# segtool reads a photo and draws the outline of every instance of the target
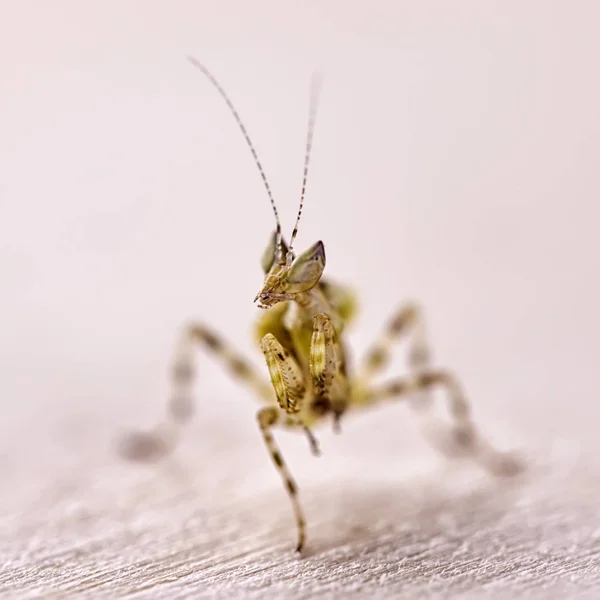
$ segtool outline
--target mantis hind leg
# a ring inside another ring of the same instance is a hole
[[[427,369],[430,362],[430,350],[427,344],[424,319],[421,309],[415,304],[407,304],[402,307],[391,317],[377,341],[372,345],[365,355],[361,369],[361,379],[369,381],[382,372],[390,363],[393,346],[405,338],[409,338],[409,351],[408,358],[409,368],[413,373]]]
[[[203,325],[194,323],[185,327],[176,351],[172,369],[172,393],[167,406],[166,416],[153,430],[145,432],[131,432],[120,439],[119,452],[123,458],[135,461],[156,461],[172,453],[180,439],[183,426],[191,421],[194,411],[193,387],[195,382],[195,364],[194,357],[196,346],[202,346],[223,363],[232,375],[241,382],[249,386],[262,401],[269,402],[273,401],[273,394],[268,382],[256,372],[255,368],[215,333]]]
[[[437,449],[447,456],[465,456],[475,461],[488,471],[496,475],[513,475],[523,470],[523,464],[515,455],[499,451],[480,433],[472,418],[470,405],[456,377],[448,371],[440,370],[430,370],[414,376],[405,378],[396,378],[382,385],[368,389],[365,400],[367,404],[389,399],[406,399],[416,392],[423,391],[431,391],[436,387],[442,388],[446,395],[452,424],[446,435],[429,436],[430,440]]]

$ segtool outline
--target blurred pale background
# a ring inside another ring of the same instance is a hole
[[[122,428],[151,426],[162,413],[168,389],[167,369],[179,326],[193,317],[209,322],[262,366],[248,330],[258,310],[251,302],[261,283],[260,255],[274,224],[268,200],[241,134],[216,91],[184,58],[189,53],[207,64],[227,88],[246,123],[271,182],[287,234],[291,231],[299,197],[310,76],[315,68],[325,75],[308,190],[297,249],[324,239],[330,276],[354,284],[361,298],[361,318],[351,335],[358,356],[392,311],[405,299],[417,299],[425,308],[436,363],[454,368],[464,381],[482,426],[502,445],[571,464],[583,459],[590,481],[598,478],[598,365],[600,358],[600,245],[598,241],[600,130],[598,2],[368,2],[368,8],[357,2],[41,2],[0,0],[0,417],[0,465],[6,493],[2,498],[7,540],[24,536],[18,511],[58,485],[57,504],[88,505],[78,493],[79,474],[96,468],[107,503],[93,499],[97,518],[141,476],[136,468],[120,465],[112,453],[114,437]],[[198,416],[178,454],[181,467],[197,480],[190,510],[203,508],[203,485],[231,494],[265,489],[282,523],[273,538],[286,553],[294,536],[287,500],[256,430],[253,399],[201,353]],[[323,457],[315,462],[303,440],[281,433],[282,447],[306,496],[310,523],[338,473],[359,490],[367,476],[386,482],[401,478],[409,488],[411,466],[436,463],[403,407],[389,405],[365,417],[347,418],[342,437],[322,433]],[[273,526],[273,510],[257,510],[243,530],[248,539]],[[215,472],[201,471],[222,455],[237,457]],[[598,534],[599,521],[581,526]],[[5,556],[22,556],[8,544]],[[403,368],[403,347],[394,366]]]

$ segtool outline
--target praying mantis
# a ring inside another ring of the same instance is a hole
[[[253,332],[267,364],[268,378],[263,375],[207,325],[193,322],[185,326],[177,346],[172,372],[172,395],[169,401],[166,420],[153,431],[132,433],[123,440],[122,455],[131,460],[156,460],[173,452],[183,427],[192,419],[196,346],[202,346],[226,367],[234,377],[251,389],[262,404],[256,415],[258,427],[274,466],[280,474],[292,504],[297,530],[296,550],[300,552],[306,544],[306,522],[298,496],[298,489],[273,434],[277,428],[291,429],[306,435],[312,454],[319,455],[319,446],[313,430],[329,420],[339,432],[341,417],[384,401],[414,399],[425,411],[433,405],[433,388],[440,388],[447,400],[452,421],[445,444],[437,446],[447,454],[469,456],[493,475],[512,475],[522,470],[522,464],[514,455],[496,450],[479,431],[471,415],[470,405],[458,379],[451,371],[432,367],[422,310],[415,304],[405,304],[390,318],[378,340],[368,349],[359,365],[350,364],[346,353],[345,329],[356,317],[356,297],[350,289],[325,278],[326,256],[324,242],[318,241],[299,254],[295,254],[294,247],[304,203],[315,126],[319,80],[313,78],[299,209],[289,242],[284,241],[278,212],[266,175],[246,128],[227,93],[208,69],[191,56],[189,61],[203,73],[224,100],[241,131],[253,157],[274,212],[276,227],[261,258],[264,279],[254,301],[262,310]],[[376,379],[389,364],[393,347],[404,338],[408,341],[408,375],[380,382]]]

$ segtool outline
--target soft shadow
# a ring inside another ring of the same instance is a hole
[[[491,530],[512,508],[528,478],[523,474],[513,478],[477,478],[465,481],[465,474],[446,466],[427,475],[405,480],[399,483],[385,482],[357,486],[355,482],[343,487],[338,485],[334,492],[325,486],[308,490],[304,495],[309,523],[309,540],[303,556],[309,558],[333,552],[342,553],[349,559],[387,545],[397,553],[398,548],[418,546],[420,542],[425,545],[435,538],[451,539],[458,544],[469,539],[474,531],[486,528]]]

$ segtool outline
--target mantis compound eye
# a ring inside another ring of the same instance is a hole
[[[287,289],[291,294],[309,291],[318,283],[323,273],[326,261],[325,258],[325,252],[323,243],[319,241],[297,257],[292,263],[287,276],[288,285]]]

